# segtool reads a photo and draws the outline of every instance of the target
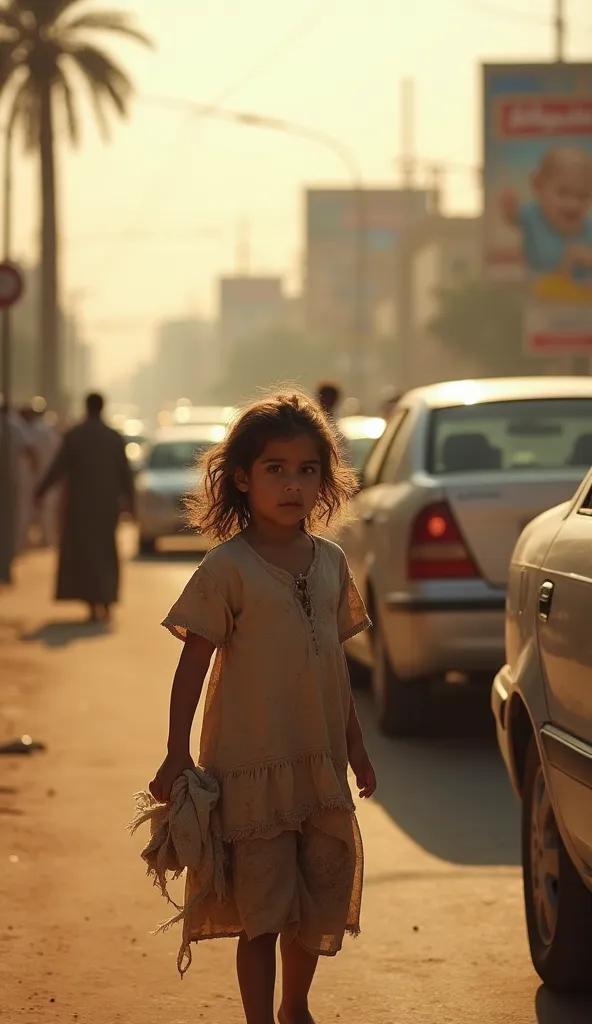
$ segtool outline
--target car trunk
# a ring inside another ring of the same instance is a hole
[[[545,475],[538,473],[530,479],[523,474],[517,479],[517,473],[487,473],[487,480],[473,476],[470,482],[460,477],[441,479],[441,486],[465,541],[483,577],[493,585],[506,585],[510,558],[518,537],[526,525],[540,513],[571,498],[584,475],[582,469]]]

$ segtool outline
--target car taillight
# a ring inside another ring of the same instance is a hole
[[[413,523],[410,538],[408,556],[408,578],[412,580],[474,578],[478,577],[479,573],[453,517],[452,511],[445,502],[431,505],[422,510]]]

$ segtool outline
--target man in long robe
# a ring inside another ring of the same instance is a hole
[[[119,561],[116,543],[116,531],[121,511],[134,511],[134,483],[121,435],[106,425],[102,417],[104,402],[101,395],[91,393],[86,400],[87,419],[67,432],[57,456],[37,490],[37,499],[41,500],[49,489],[60,483],[64,484],[64,508],[61,530],[56,600],[79,600],[89,605],[91,620],[108,620],[111,605],[117,601],[119,590]]]

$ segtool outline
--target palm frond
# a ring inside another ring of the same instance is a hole
[[[50,26],[69,8],[81,2],[81,0],[12,0],[11,6],[26,12],[30,12],[34,17],[38,26]]]
[[[59,66],[57,76],[54,84],[55,94],[58,99],[61,99],[65,112],[67,129],[70,140],[73,145],[77,146],[80,140],[80,123],[74,91],[71,86],[68,77]]]
[[[140,29],[135,26],[126,12],[112,11],[96,11],[82,14],[65,23],[59,22],[57,27],[61,36],[63,32],[67,37],[71,34],[86,31],[103,31],[126,36],[152,48],[154,44],[150,37]]]
[[[15,122],[23,132],[25,149],[32,152],[38,147],[40,138],[40,109],[39,94],[32,77],[28,76],[20,86],[13,101],[13,106]]]
[[[4,40],[0,39],[0,93],[2,93],[21,64],[15,58],[13,43],[8,40]]]
[[[16,41],[23,36],[25,29],[25,25],[21,13],[13,2],[6,6],[0,7],[0,30],[4,36],[9,35],[9,37]]]
[[[109,100],[121,117],[127,116],[129,105],[133,92],[133,85],[127,74],[109,57],[103,52],[94,47],[81,45],[77,46],[70,45],[65,52],[83,74],[90,88],[100,128],[104,137],[108,137],[107,125],[104,108],[105,101]]]

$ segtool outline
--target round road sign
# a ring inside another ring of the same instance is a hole
[[[8,308],[18,301],[22,294],[24,285],[22,273],[19,267],[15,264],[8,261],[0,262],[0,309],[4,309]]]

